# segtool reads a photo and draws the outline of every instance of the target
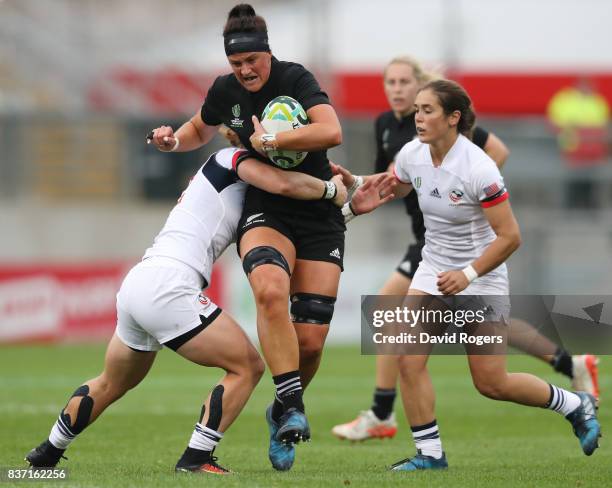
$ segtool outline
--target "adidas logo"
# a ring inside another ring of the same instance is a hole
[[[337,248],[332,251],[331,251],[329,255],[332,257],[339,259],[341,259],[341,257],[340,252],[338,248]]]
[[[430,196],[437,198],[441,198],[441,196],[437,188],[437,186],[430,194]]]

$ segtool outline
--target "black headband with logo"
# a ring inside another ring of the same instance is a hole
[[[270,52],[267,34],[258,32],[238,32],[227,35],[224,39],[225,52],[227,56],[234,54],[248,52]]]

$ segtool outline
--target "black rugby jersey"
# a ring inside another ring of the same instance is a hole
[[[236,132],[245,148],[255,157],[266,163],[275,166],[272,162],[254,150],[249,139],[254,130],[251,118],[255,114],[261,121],[261,116],[267,104],[276,97],[283,95],[296,99],[306,111],[314,106],[322,104],[330,104],[327,94],[323,92],[313,75],[301,65],[296,63],[280,61],[274,57],[272,59],[270,77],[266,83],[258,92],[252,93],[242,87],[233,73],[218,77],[210,88],[201,110],[202,120],[208,125],[215,126],[223,123]],[[301,201],[270,194],[249,185],[246,200],[261,199],[277,208],[284,208],[294,210],[307,207],[311,210],[318,208],[327,209],[329,202]],[[325,150],[310,152],[299,166],[287,170],[302,172],[327,181],[333,176]]]
[[[402,147],[416,137],[415,112],[411,113],[398,120],[392,110],[381,114],[375,121],[376,151],[375,172],[384,172]],[[416,192],[412,191],[403,199],[407,213],[411,216],[413,233],[417,241],[423,241],[425,236],[425,229],[423,215],[419,207]],[[483,149],[489,136],[489,132],[477,126],[473,130],[472,142]]]

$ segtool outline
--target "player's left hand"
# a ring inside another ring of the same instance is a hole
[[[462,270],[454,270],[452,271],[447,271],[439,273],[437,282],[438,290],[445,295],[454,295],[466,289],[469,284],[469,282]]]
[[[250,136],[250,140],[251,144],[256,151],[261,154],[266,156],[266,152],[263,147],[263,143],[261,140],[261,136],[266,133],[264,128],[260,123],[257,117],[253,115],[252,120],[254,127],[254,133]]]

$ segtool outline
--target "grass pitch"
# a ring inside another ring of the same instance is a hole
[[[298,446],[296,463],[290,472],[276,473],[267,460],[268,435],[263,413],[273,394],[271,378],[266,374],[239,419],[226,434],[216,453],[221,464],[236,472],[232,477],[175,475],[172,468],[185,447],[200,410],[201,403],[221,371],[194,366],[167,350],[159,354],[153,369],[143,383],[110,408],[72,444],[60,466],[69,469],[68,481],[20,482],[14,486],[89,487],[288,486],[357,486],[466,487],[494,486],[609,486],[612,482],[612,449],[602,438],[600,447],[591,458],[583,455],[569,425],[558,413],[493,401],[481,397],[471,385],[465,357],[433,356],[429,364],[437,391],[437,416],[450,467],[447,472],[391,473],[385,467],[415,452],[399,399],[395,406],[401,429],[395,439],[353,444],[335,439],[329,432],[334,424],[351,420],[358,412],[370,406],[374,377],[374,358],[361,356],[356,347],[328,347],[320,370],[305,398],[313,435],[312,442]],[[97,375],[102,367],[104,346],[0,347],[0,467],[24,467],[23,456],[44,439],[70,394],[85,380]],[[604,435],[609,434],[612,417],[610,358],[603,357],[600,364],[602,403],[599,413]],[[533,372],[558,385],[568,387],[568,381],[531,357],[513,356],[509,358],[509,370]]]

